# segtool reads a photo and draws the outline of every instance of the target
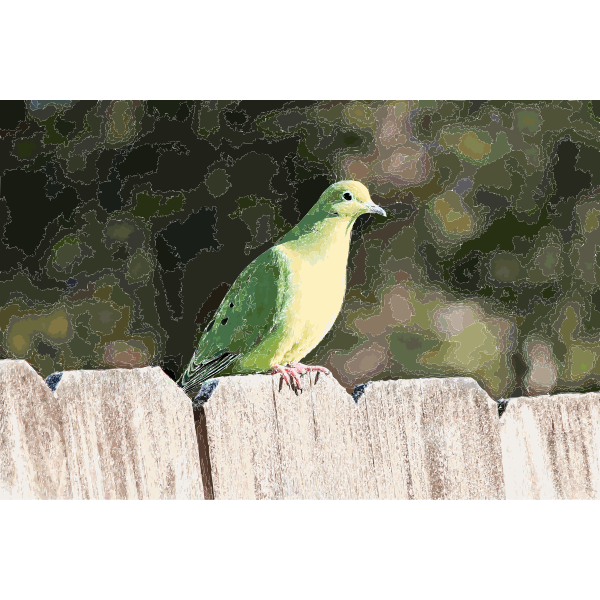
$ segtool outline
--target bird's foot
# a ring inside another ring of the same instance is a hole
[[[288,373],[294,378],[294,382],[296,385],[296,387],[302,389],[302,387],[300,384],[300,379],[298,379],[298,375],[294,369],[289,369],[280,365],[273,365],[267,375],[277,375],[278,372],[285,382],[290,386],[290,381],[287,375]]]
[[[297,362],[293,362],[286,365],[297,370],[302,374],[309,371],[314,371],[321,372],[329,376],[331,373],[327,368],[319,366],[313,366],[305,365],[301,363]]]
[[[302,390],[302,388],[299,376],[311,371],[321,372],[327,375],[331,374],[329,370],[325,367],[304,365],[298,362],[291,362],[284,366],[280,365],[275,365],[273,366],[270,374],[275,375],[280,374],[288,386],[291,387],[291,383],[288,374],[294,381],[294,383],[297,390]]]

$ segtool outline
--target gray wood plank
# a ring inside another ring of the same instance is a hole
[[[600,393],[589,393],[515,398],[511,399],[500,421],[504,473],[507,499],[600,499]]]
[[[71,497],[71,482],[61,424],[61,411],[55,395],[48,387],[45,382],[27,362],[22,360],[0,360],[0,499],[65,499]]]
[[[61,407],[69,468],[71,474],[73,497],[77,499],[204,499],[198,451],[191,403],[187,397],[158,366],[137,369],[86,370],[64,372],[56,391],[56,396]]]

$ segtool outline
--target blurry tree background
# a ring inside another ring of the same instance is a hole
[[[178,376],[192,355],[197,340],[227,290],[244,267],[298,223],[333,181],[357,178],[369,188],[373,200],[387,211],[388,219],[361,216],[354,229],[348,267],[348,287],[343,309],[332,330],[304,362],[328,366],[345,388],[376,379],[472,376],[494,397],[600,389],[600,261],[600,102],[590,101],[100,101],[2,101],[0,111],[0,358],[27,359],[44,377],[59,370],[161,365],[172,378]]]

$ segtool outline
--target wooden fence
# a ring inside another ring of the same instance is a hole
[[[423,379],[372,382],[352,397],[331,377],[312,373],[302,377],[304,390],[297,395],[275,377],[261,375],[225,377],[208,387],[204,403],[194,405],[158,366],[132,370],[74,371],[52,376],[46,383],[26,361],[0,360],[0,498],[74,498],[303,499],[462,499],[567,498],[596,499],[600,497],[600,393],[511,399],[500,418],[497,404],[470,378]]]

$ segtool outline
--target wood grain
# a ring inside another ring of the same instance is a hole
[[[65,371],[56,391],[56,395],[62,410],[68,462],[74,498],[115,499],[169,499],[204,498],[198,451],[191,404],[185,395],[158,366],[138,369],[117,369],[102,371]]]
[[[54,393],[26,361],[0,361],[0,495],[10,498],[138,499],[203,499],[204,495],[192,408],[188,398],[159,367],[64,372]]]
[[[22,360],[0,360],[0,499],[63,499],[71,497],[71,484],[61,423],[61,411],[55,395],[48,387],[45,382],[27,362]]]
[[[500,420],[500,428],[507,499],[600,499],[600,393],[588,393],[516,398],[511,399],[506,410]]]
[[[89,499],[133,498],[252,499],[446,499],[557,498],[598,499],[600,495],[600,393],[572,394],[511,399],[500,420],[495,402],[470,378],[403,380],[371,382],[356,403],[333,377],[313,373],[302,376],[304,390],[297,395],[276,377],[261,375],[222,377],[209,400],[194,412],[187,396],[157,367],[64,372],[54,393],[26,361],[4,360],[0,362],[0,498]]]
[[[471,378],[460,378],[386,381],[369,384],[357,404],[334,378],[312,373],[302,376],[304,390],[297,395],[276,377],[259,375],[222,378],[204,408],[215,499],[460,499],[505,498],[497,406]]]

